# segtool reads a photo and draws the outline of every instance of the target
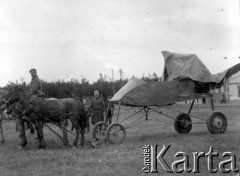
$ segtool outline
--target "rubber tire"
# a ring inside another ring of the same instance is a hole
[[[226,116],[223,113],[219,112],[213,112],[211,116],[207,119],[207,127],[210,132],[210,133],[214,134],[223,133],[226,131],[228,123]],[[221,121],[221,122],[219,121],[218,125],[222,125],[219,127],[217,127],[214,121],[217,118],[215,117],[219,117],[218,120],[220,117]]]
[[[105,125],[105,126],[107,130],[107,124],[103,121],[96,123],[93,128],[93,134],[92,132],[93,138],[96,140],[100,140],[98,139],[96,133],[97,135],[97,130],[99,126]]]
[[[126,131],[124,127],[124,126],[119,123],[114,123],[110,125],[107,130],[107,141],[108,139],[109,143],[114,144],[119,144],[123,142],[125,140],[126,136]],[[122,132],[123,130],[123,137],[121,141],[116,143],[116,142],[113,141],[110,137],[110,133],[112,128],[116,126],[119,126],[121,130]]]
[[[189,133],[191,131],[192,127],[192,121],[189,115],[185,114],[186,113],[183,113],[179,114],[176,118],[174,122],[174,126],[175,130],[179,133]],[[182,122],[180,121],[186,121],[187,119],[188,123],[187,126],[183,126]]]

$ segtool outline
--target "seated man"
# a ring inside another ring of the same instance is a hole
[[[32,77],[32,78],[30,86],[31,86],[30,89],[30,95],[35,95],[39,97],[44,97],[45,95],[44,91],[43,93],[42,90],[42,83],[37,74],[37,70],[33,68],[34,69],[32,69],[29,71]]]

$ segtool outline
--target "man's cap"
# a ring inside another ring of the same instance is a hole
[[[34,71],[36,72],[37,70],[34,68],[33,68],[29,70],[30,73]]]

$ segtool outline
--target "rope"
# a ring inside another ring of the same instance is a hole
[[[178,120],[160,111],[155,110],[150,108],[151,110],[161,114],[176,121],[181,122],[181,120]],[[206,124],[204,123],[199,123],[201,122],[197,123],[198,122],[194,123],[193,122],[190,124]],[[204,121],[206,121],[205,119]]]
[[[129,116],[118,123],[121,123],[125,121],[136,114],[143,110],[145,108],[143,108],[137,111],[133,114]]]
[[[206,119],[200,118],[200,117],[189,114],[189,116],[194,117],[203,121],[208,121]],[[180,113],[184,113],[183,112],[169,108],[165,107],[160,107],[166,109]],[[156,110],[156,112],[157,112],[157,111]]]
[[[141,116],[135,120],[125,126],[126,128],[130,126],[131,123],[132,125],[132,123],[137,121],[141,119],[141,118],[145,116],[146,115],[143,115]]]

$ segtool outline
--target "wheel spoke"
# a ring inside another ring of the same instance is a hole
[[[121,124],[117,123],[110,125],[107,131],[107,138],[110,143],[115,144],[123,142],[125,138],[126,134],[126,132],[124,128]]]

